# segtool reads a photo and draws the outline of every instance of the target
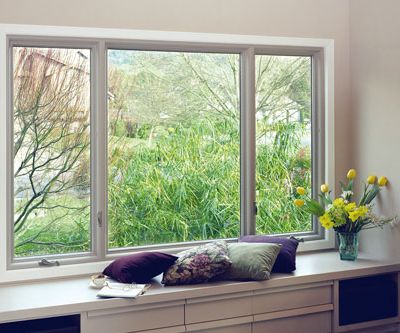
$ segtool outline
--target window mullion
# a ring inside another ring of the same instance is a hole
[[[241,109],[240,115],[241,121],[241,235],[255,234],[255,220],[256,218],[255,211],[255,146],[256,142],[255,137],[255,61],[254,48],[249,48],[241,53]]]
[[[94,107],[94,111],[96,120],[95,127],[95,139],[96,146],[95,167],[96,171],[94,179],[96,180],[95,188],[96,194],[93,207],[94,207],[92,220],[95,232],[94,243],[96,247],[96,254],[99,259],[104,259],[106,254],[107,214],[107,126],[107,78],[106,49],[104,41],[99,41],[95,61],[97,67],[95,83],[96,85],[96,99]]]
[[[326,152],[324,147],[325,141],[325,132],[324,128],[325,122],[325,113],[324,100],[322,91],[324,91],[324,75],[323,56],[321,52],[317,52],[312,57],[312,75],[311,79],[312,85],[312,124],[311,122],[312,130],[312,150],[313,154],[312,159],[312,182],[313,186],[312,191],[313,196],[316,200],[319,192],[320,185],[330,181],[326,179],[325,160]],[[313,230],[320,238],[323,237],[324,231],[316,217],[313,217]]]

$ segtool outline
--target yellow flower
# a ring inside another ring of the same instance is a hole
[[[354,179],[356,177],[357,173],[355,169],[350,169],[347,174],[347,178],[350,180]]]
[[[303,187],[297,187],[297,189],[296,190],[299,195],[303,195],[307,192],[306,191]]]
[[[343,198],[338,198],[333,201],[333,206],[336,207],[344,207],[345,204]]]
[[[385,176],[381,176],[383,177],[380,177],[378,181],[378,185],[382,187],[386,186],[388,182],[388,180]]]
[[[334,223],[331,219],[329,214],[328,213],[324,213],[319,219],[321,224],[324,228],[329,229],[333,227],[334,225]]]
[[[294,202],[295,206],[300,207],[302,207],[305,203],[306,202],[302,199],[295,199]]]
[[[368,175],[367,182],[370,184],[374,184],[376,182],[377,178],[375,175],[370,175],[369,177]]]
[[[326,193],[329,192],[329,186],[326,184],[322,184],[321,187],[321,191],[322,193]]]
[[[348,212],[350,212],[356,209],[356,203],[352,202],[346,205],[345,206],[345,210]]]
[[[358,210],[353,210],[355,211],[349,212],[349,217],[352,222],[354,222],[359,218],[359,214]]]
[[[334,222],[330,221],[326,223],[322,226],[327,229],[331,229],[334,225]]]
[[[358,209],[359,213],[361,217],[365,217],[369,210],[370,209],[366,206],[360,206]]]
[[[367,206],[361,206],[359,207],[353,211],[349,212],[349,217],[352,222],[355,222],[358,218],[363,217],[365,217],[369,209]]]
[[[326,211],[319,219],[321,224],[323,225],[329,222],[331,222],[331,219],[328,213]]]

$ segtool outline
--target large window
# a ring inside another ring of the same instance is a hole
[[[198,43],[153,43],[100,39],[32,39],[9,37],[9,89],[8,132],[12,143],[9,158],[9,193],[13,198],[9,203],[9,262],[32,267],[45,257],[58,263],[102,260],[117,253],[146,248],[178,248],[215,239],[235,239],[244,234],[277,234],[296,235],[307,240],[324,239],[323,234],[311,216],[293,207],[296,186],[303,186],[313,193],[325,178],[325,150],[324,67],[323,48],[311,47],[271,48],[267,45],[214,45]]]

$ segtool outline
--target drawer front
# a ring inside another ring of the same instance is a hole
[[[185,320],[187,325],[188,324],[211,321],[238,317],[247,316],[252,314],[252,298],[251,293],[245,293],[239,295],[237,294],[233,296],[227,296],[224,298],[218,298],[214,297],[199,299],[187,300],[185,311]]]
[[[114,309],[108,313],[105,311],[89,312],[82,316],[81,320],[82,328],[82,333],[126,333],[177,326],[184,325],[184,304],[175,305],[165,304],[164,307],[151,308],[151,307],[144,308],[133,311],[128,308],[122,308],[118,313],[118,309]]]
[[[252,328],[251,324],[244,324],[242,325],[238,325],[225,327],[213,328],[208,328],[210,329],[192,331],[192,333],[252,333]]]
[[[129,333],[185,333],[186,331],[186,330],[185,326],[175,326],[177,327],[159,328],[161,329],[147,330],[143,331],[131,332]]]
[[[305,315],[286,318],[282,318],[270,320],[263,322],[258,322],[253,324],[253,328],[252,333],[321,333],[331,333],[331,312],[322,312],[324,313],[309,314]]]
[[[260,292],[256,292],[254,296],[254,314],[258,314],[292,309],[332,303],[332,287],[331,283],[326,285],[310,286],[299,287],[303,289],[282,290],[275,292],[274,291],[265,293]]]

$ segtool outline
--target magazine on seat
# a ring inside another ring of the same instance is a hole
[[[144,293],[151,286],[147,284],[127,284],[115,282],[109,282],[107,281],[104,286],[97,294],[98,297],[110,297],[131,298],[135,298],[140,295]]]

